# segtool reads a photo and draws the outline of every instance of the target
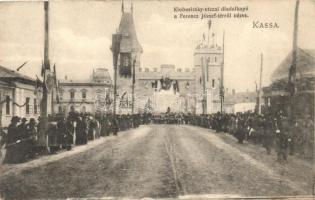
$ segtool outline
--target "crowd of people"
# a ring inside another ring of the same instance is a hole
[[[142,124],[149,124],[149,118],[144,115],[116,115],[116,117],[110,114],[106,115],[93,117],[92,115],[84,114],[80,114],[76,112],[70,112],[67,117],[59,117],[49,120],[46,124],[44,135],[40,133],[40,132],[43,121],[40,117],[37,121],[33,118],[29,119],[29,121],[25,118],[20,118],[16,116],[12,117],[11,122],[6,131],[0,130],[1,134],[0,141],[0,148],[5,145],[6,153],[3,163],[19,163],[24,162],[44,153],[49,153],[51,154],[61,150],[71,150],[74,145],[81,145],[86,144],[91,140],[111,135],[117,136],[118,131],[123,131],[131,128],[135,128]]]
[[[286,162],[288,158],[288,154],[292,155],[297,154],[305,158],[313,158],[314,136],[314,125],[313,118],[309,115],[303,116],[303,118],[298,118],[292,121],[286,115],[281,112],[274,114],[269,114],[261,115],[251,112],[243,112],[245,113],[229,114],[224,114],[218,113],[210,115],[201,115],[197,116],[193,115],[188,115],[184,116],[184,123],[190,124],[216,130],[216,132],[225,132],[234,136],[241,145],[245,141],[251,142],[258,145],[262,145],[266,150],[266,154],[271,154],[272,149],[275,149],[277,156],[277,160],[282,163]]]
[[[149,113],[129,115],[115,115],[110,114],[93,116],[86,114],[80,114],[76,112],[70,112],[67,117],[58,117],[50,120],[46,125],[44,134],[40,132],[43,122],[40,118],[36,121],[32,117],[29,121],[25,118],[13,117],[6,133],[0,129],[0,148],[5,145],[7,150],[3,163],[20,163],[33,158],[44,153],[54,153],[60,150],[71,150],[74,145],[81,145],[86,144],[91,140],[112,135],[116,136],[118,131],[122,131],[137,127],[142,124],[160,123],[167,124],[187,124],[215,130],[218,132],[225,132],[234,136],[241,145],[245,141],[264,146],[267,154],[271,154],[272,149],[275,149],[277,156],[279,162],[286,162],[289,154],[298,154],[306,158],[312,158],[313,154],[314,138],[314,124],[312,116],[305,116],[304,119],[298,119],[291,121],[283,113],[260,115],[256,113],[249,112],[233,114],[220,113],[205,115],[197,115],[177,113],[169,113],[162,115],[153,115]]]

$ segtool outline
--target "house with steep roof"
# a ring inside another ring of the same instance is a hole
[[[12,117],[15,116],[24,117],[28,119],[33,118],[37,119],[40,114],[40,100],[42,93],[40,87],[38,87],[40,83],[34,79],[17,72],[18,71],[11,70],[5,67],[0,66],[0,127],[7,127],[10,123]]]
[[[304,49],[298,48],[297,53],[296,78],[296,101],[296,105],[297,113],[302,115],[304,114],[308,114],[314,117],[314,102],[315,80],[315,50]],[[263,88],[264,95],[263,96],[265,103],[272,112],[282,111],[287,113],[289,105],[289,90],[288,85],[289,75],[289,71],[292,61],[292,53],[290,52],[279,65],[277,69],[272,73],[271,78],[272,83],[267,87]]]

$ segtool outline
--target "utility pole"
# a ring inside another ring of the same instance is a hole
[[[220,101],[221,105],[220,112],[222,115],[223,111],[224,95],[224,65],[225,49],[225,30],[223,33],[223,56],[221,70],[221,74],[220,89]]]
[[[261,92],[262,88],[262,80],[263,64],[263,54],[261,54],[261,58],[260,73],[259,83],[258,98],[258,114],[261,114],[261,100],[262,90]]]
[[[207,60],[206,58],[202,57],[201,58],[201,62],[202,72],[202,76],[203,92],[202,107],[202,113],[205,114],[206,114],[206,102],[207,104],[206,100],[207,102],[206,97],[206,84],[205,71],[204,60],[206,61],[206,65],[208,65]]]
[[[134,113],[134,104],[135,100],[134,96],[135,82],[135,71],[136,57],[133,61],[132,70],[133,74],[132,75],[132,116]]]
[[[48,121],[48,115],[47,111],[48,101],[48,92],[46,83],[47,77],[47,72],[50,68],[49,57],[49,3],[48,1],[44,1],[44,60],[41,71],[41,75],[43,76],[43,88],[42,86],[43,91],[42,98],[40,106],[40,119],[39,134],[40,132],[39,141],[40,145],[48,147],[48,140],[46,134],[47,127]]]
[[[292,55],[292,63],[289,70],[289,77],[288,84],[289,88],[290,98],[289,117],[290,122],[294,122],[293,121],[295,117],[295,99],[297,86],[296,85],[296,74],[297,54],[297,46],[298,26],[298,18],[299,4],[299,0],[297,0],[296,3],[295,9],[294,24],[293,36]]]

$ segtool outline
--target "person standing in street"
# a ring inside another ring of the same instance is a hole
[[[20,155],[17,147],[17,143],[20,138],[19,137],[19,130],[17,126],[20,120],[20,118],[16,116],[15,116],[11,118],[11,123],[8,128],[8,131],[6,143],[6,149],[7,149],[5,157],[3,163],[11,164],[18,163],[19,161],[19,157]]]

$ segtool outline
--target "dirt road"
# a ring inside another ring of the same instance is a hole
[[[189,198],[194,199],[198,197],[219,197],[298,195],[311,195],[312,179],[311,172],[312,168],[311,164],[291,157],[291,162],[283,166],[275,162],[275,156],[267,156],[262,148],[256,145],[246,144],[237,144],[235,139],[228,135],[221,133],[215,133],[211,130],[183,125],[151,125],[141,127],[137,129],[119,133],[119,137],[109,137],[93,142],[87,146],[77,147],[72,151],[44,157],[28,163],[17,165],[6,165],[0,166],[0,197],[7,199],[62,198],[85,198],[116,197],[143,198],[147,197],[156,198]]]

